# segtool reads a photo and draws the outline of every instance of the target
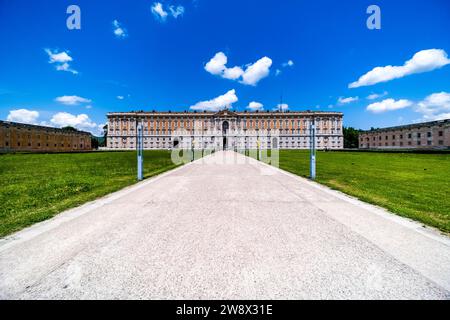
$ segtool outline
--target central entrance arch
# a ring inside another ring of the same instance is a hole
[[[229,129],[229,122],[227,121],[223,121],[222,126],[223,145],[223,150],[227,150],[228,148],[227,133]]]
[[[229,122],[227,121],[223,121],[222,126],[222,127],[223,134],[226,134],[228,132],[229,128]]]

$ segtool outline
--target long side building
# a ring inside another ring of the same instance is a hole
[[[250,149],[257,148],[259,144],[263,148],[274,147],[284,149],[307,149],[310,145],[310,125],[314,122],[317,128],[316,145],[318,149],[343,149],[343,114],[336,112],[234,112],[226,109],[218,112],[114,112],[108,113],[108,124],[107,147],[111,149],[136,149],[137,125],[142,125],[144,140],[143,139],[144,149],[159,149],[190,148],[192,144],[197,148]],[[259,139],[271,134],[277,136],[276,145],[270,139],[260,144]]]
[[[359,147],[362,149],[443,149],[450,148],[450,119],[436,121],[400,126],[364,131],[359,134]]]
[[[91,134],[83,131],[73,131],[50,127],[26,124],[4,121],[0,121],[0,152],[66,152],[91,151]]]

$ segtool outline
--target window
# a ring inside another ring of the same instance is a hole
[[[417,133],[417,138],[421,138],[421,133]]]
[[[430,133],[429,131],[427,134],[427,137],[431,137],[432,135],[431,131]]]
[[[443,135],[443,131],[439,131],[438,134],[439,137],[442,137]]]
[[[412,134],[410,132],[408,135],[409,140],[410,139],[412,138]]]
[[[429,146],[433,143],[431,141],[427,141],[427,145],[429,145]]]
[[[388,140],[388,136],[385,136],[385,140]]]
[[[396,139],[396,136],[394,135],[393,134],[392,139]]]
[[[438,143],[439,145],[443,145],[444,143],[444,141],[443,140],[439,140]]]
[[[418,147],[419,146],[421,145],[421,141],[419,139],[417,142]]]
[[[403,139],[403,135],[401,133],[400,138],[401,139]]]

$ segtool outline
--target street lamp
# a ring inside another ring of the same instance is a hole
[[[194,161],[195,157],[194,153],[195,151],[195,141],[193,136],[192,138],[191,147],[192,157],[191,161]]]
[[[142,124],[138,124],[137,129],[137,177],[138,181],[144,180],[143,179],[143,135]]]
[[[310,127],[310,178],[315,181],[316,175],[316,133],[315,118],[313,118]]]

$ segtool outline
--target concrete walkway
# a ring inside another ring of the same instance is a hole
[[[39,299],[96,299],[100,298],[125,299],[348,299],[450,299],[450,239],[434,231],[303,179],[273,168],[232,152],[220,152],[213,155],[60,215],[0,241],[0,298]]]

